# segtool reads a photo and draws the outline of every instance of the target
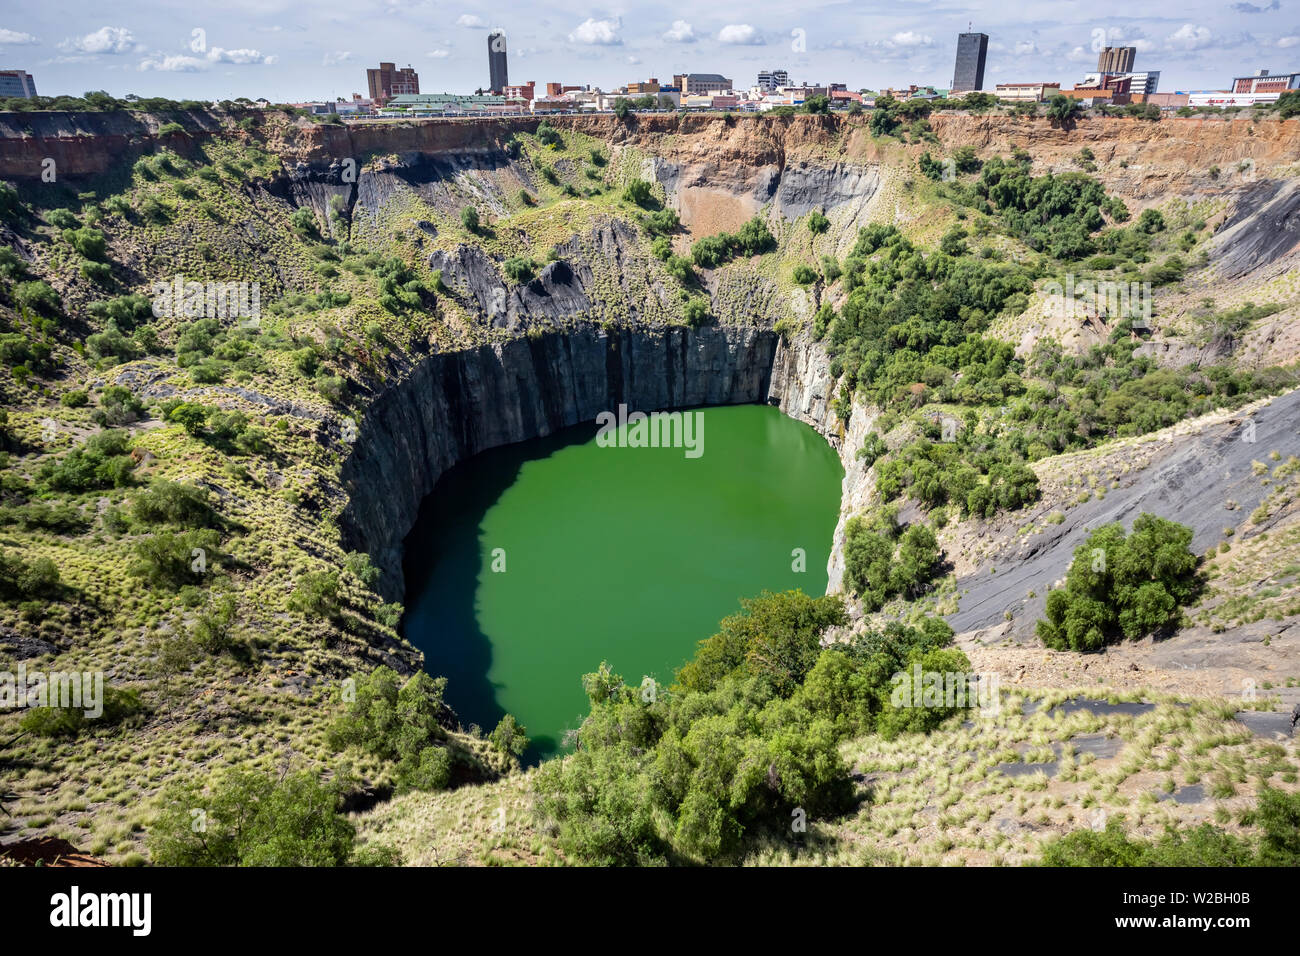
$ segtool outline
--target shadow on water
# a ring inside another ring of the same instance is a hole
[[[589,441],[597,432],[594,423],[584,423],[560,431],[551,436],[487,450],[450,469],[423,502],[416,522],[404,543],[404,576],[409,605],[402,621],[402,632],[408,641],[425,654],[425,668],[431,675],[448,678],[446,700],[466,726],[477,724],[486,735],[506,713],[497,700],[498,687],[487,678],[493,663],[491,641],[477,623],[477,596],[482,576],[490,572],[492,555],[480,546],[483,518],[515,482],[526,463],[547,458],[566,447]],[[530,765],[558,751],[561,742],[548,735],[536,735],[522,761]]]

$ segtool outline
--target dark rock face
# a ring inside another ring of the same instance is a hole
[[[545,265],[531,281],[513,286],[502,277],[498,264],[478,246],[461,244],[451,251],[436,250],[429,258],[429,268],[440,272],[443,282],[464,298],[469,310],[483,316],[492,327],[517,332],[536,325],[549,330],[559,323],[605,320],[615,308],[625,321],[652,323],[667,311],[670,295],[658,282],[633,288],[633,277],[644,278],[647,267],[645,252],[638,250],[636,227],[617,219],[602,223],[586,235],[573,237],[556,248],[560,258]]]
[[[880,174],[873,168],[859,164],[836,163],[829,166],[817,165],[804,162],[784,168],[776,193],[777,206],[786,218],[795,219],[815,209],[830,210],[850,202],[862,202],[875,194],[880,184]]]
[[[1300,184],[1279,180],[1265,180],[1251,187],[1236,204],[1231,215],[1220,228],[1212,244],[1211,257],[1222,277],[1231,279],[1241,277],[1264,265],[1273,263],[1300,248]]]
[[[585,323],[569,333],[552,332],[465,351],[432,355],[414,368],[409,376],[373,399],[354,448],[341,473],[350,500],[340,521],[347,548],[366,551],[384,572],[379,587],[388,601],[402,599],[402,545],[423,500],[448,468],[486,449],[543,436],[587,420],[624,402],[632,410],[648,411],[766,401],[779,337],[768,329],[716,325],[694,331],[680,327],[605,330]]]

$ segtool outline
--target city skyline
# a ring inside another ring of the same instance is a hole
[[[949,86],[958,35],[968,29],[990,35],[984,83],[1062,80],[1068,85],[1095,69],[1101,46],[1136,46],[1138,70],[1161,70],[1163,90],[1221,89],[1237,74],[1300,69],[1300,18],[1282,2],[1192,3],[1176,16],[1126,16],[1131,7],[1115,3],[1092,4],[1085,14],[1065,0],[1043,6],[1035,19],[1021,19],[996,6],[961,8],[920,0],[866,12],[842,2],[811,3],[796,11],[771,11],[751,4],[721,3],[699,16],[634,5],[601,8],[565,2],[535,4],[519,14],[478,2],[436,6],[425,2],[344,4],[326,0],[306,17],[289,4],[237,1],[209,19],[151,2],[127,2],[101,17],[76,23],[56,7],[29,8],[0,16],[0,68],[32,72],[42,95],[78,94],[92,89],[180,98],[264,97],[281,102],[366,93],[366,70],[384,60],[415,67],[425,91],[462,93],[489,86],[486,39],[491,29],[504,29],[509,43],[511,77],[515,83],[558,81],[614,88],[629,81],[684,72],[719,72],[749,87],[762,69],[788,69],[792,82],[846,82],[851,90],[912,83]]]

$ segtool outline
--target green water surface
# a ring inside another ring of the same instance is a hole
[[[588,707],[579,679],[605,660],[632,685],[649,676],[664,684],[744,596],[793,588],[820,595],[827,585],[826,564],[838,511],[842,471],[837,456],[815,431],[768,406],[746,405],[688,411],[704,417],[702,455],[690,459],[683,448],[599,447],[594,424],[484,453],[451,470],[438,484],[407,541],[407,609],[403,632],[424,653],[429,673],[448,677],[447,700],[464,722],[490,730],[506,711],[523,723],[534,742],[529,759],[543,758],[562,748],[564,731],[578,726]],[[796,570],[795,548],[805,551],[804,570]]]

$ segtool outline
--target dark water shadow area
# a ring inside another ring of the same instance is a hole
[[[507,712],[497,701],[498,686],[489,680],[493,659],[493,645],[478,623],[477,602],[482,575],[490,573],[491,554],[481,552],[477,564],[462,558],[478,549],[485,515],[514,483],[527,462],[546,459],[561,449],[588,442],[597,432],[594,423],[583,423],[542,438],[488,450],[448,470],[423,502],[416,522],[404,543],[404,572],[408,605],[401,623],[402,634],[425,655],[425,670],[448,679],[447,699],[467,727],[475,723],[487,734]],[[546,735],[533,735],[525,763],[556,751],[562,742]],[[423,546],[430,541],[441,542],[436,550]]]

